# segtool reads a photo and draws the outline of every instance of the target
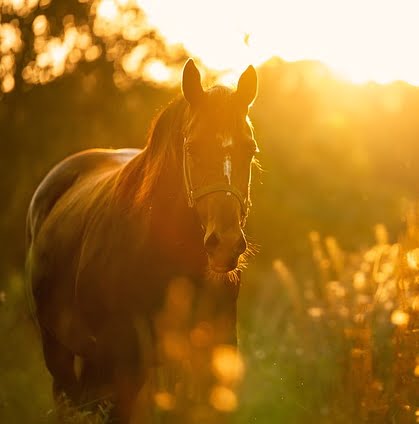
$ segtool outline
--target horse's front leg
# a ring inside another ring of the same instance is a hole
[[[152,404],[151,391],[152,381],[150,367],[152,344],[151,333],[144,320],[133,319],[127,316],[110,319],[106,324],[98,342],[98,349],[102,363],[102,368],[111,370],[115,406],[113,414],[119,424],[147,424],[152,423]]]
[[[126,374],[121,374],[115,378],[116,410],[116,414],[118,418],[118,423],[123,424],[154,424],[154,395],[155,389],[153,376],[149,369],[144,374],[141,385],[139,385]]]

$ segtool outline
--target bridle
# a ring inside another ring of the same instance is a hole
[[[217,192],[226,192],[227,195],[234,195],[239,201],[241,208],[242,216],[246,217],[250,204],[250,200],[247,192],[245,196],[241,190],[234,185],[229,180],[229,183],[217,183],[205,185],[201,187],[195,188],[193,186],[189,164],[188,158],[186,137],[183,146],[183,175],[188,201],[188,206],[192,208],[196,206],[196,200],[206,195]]]

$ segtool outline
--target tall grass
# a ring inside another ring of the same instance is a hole
[[[357,253],[344,252],[333,237],[322,238],[316,231],[309,235],[316,272],[301,282],[295,280],[292,272],[279,259],[273,262],[274,276],[250,279],[242,291],[242,347],[247,359],[247,377],[243,390],[239,422],[273,423],[277,422],[298,423],[314,422],[325,423],[419,423],[419,223],[417,213],[413,210],[408,213],[406,231],[398,243],[390,243],[385,226],[377,225],[375,229],[375,245]]]

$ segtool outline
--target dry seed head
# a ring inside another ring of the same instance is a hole
[[[363,262],[360,267],[360,270],[365,273],[367,273],[371,271],[371,264],[367,262]]]
[[[419,248],[414,248],[416,249],[411,250],[406,253],[406,259],[408,267],[413,270],[418,270],[419,268]]]
[[[322,308],[318,307],[312,307],[307,310],[308,315],[313,318],[319,318],[324,314],[324,310]]]
[[[378,245],[383,245],[388,244],[388,232],[386,227],[382,224],[377,224],[375,227],[375,234],[376,240]]]
[[[313,231],[309,233],[309,237],[310,241],[314,244],[316,244],[320,243],[320,234],[318,232],[314,231]]]
[[[373,248],[364,253],[364,257],[365,261],[370,263],[374,263],[376,260],[378,256],[378,250],[377,248]]]
[[[363,290],[366,286],[366,278],[365,273],[361,272],[357,272],[354,274],[353,281],[353,287],[357,290]]]
[[[328,284],[328,289],[331,295],[338,298],[343,298],[346,294],[346,290],[341,283],[342,282],[336,281],[330,281]]]

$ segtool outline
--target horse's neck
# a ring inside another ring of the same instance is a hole
[[[182,163],[176,163],[162,169],[162,173],[156,185],[152,198],[151,206],[152,226],[152,237],[157,237],[158,249],[164,247],[168,256],[173,257],[177,262],[185,267],[192,266],[195,270],[206,266],[206,256],[203,249],[203,236],[200,224],[195,210],[188,206],[183,180]]]

